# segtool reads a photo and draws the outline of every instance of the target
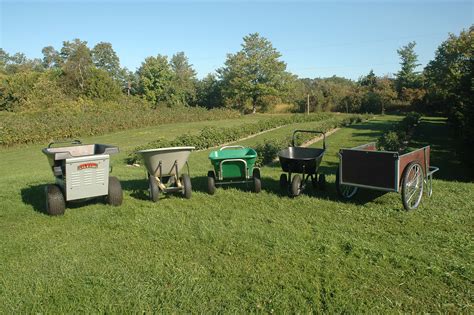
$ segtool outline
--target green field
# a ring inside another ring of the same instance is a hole
[[[257,195],[244,187],[219,188],[213,197],[206,193],[206,174],[210,166],[206,151],[192,153],[189,161],[194,191],[191,201],[170,195],[155,204],[147,200],[145,169],[125,166],[123,160],[134,147],[159,137],[172,138],[183,132],[196,132],[214,122],[181,123],[121,132],[83,140],[120,145],[122,153],[113,157],[113,174],[121,180],[124,191],[124,204],[117,208],[94,202],[68,208],[64,216],[50,217],[44,214],[44,185],[53,181],[46,159],[40,151],[42,145],[0,149],[0,313],[132,312],[310,312],[473,312],[473,278],[474,184],[466,178],[466,171],[456,158],[445,120],[441,118],[424,118],[416,132],[413,146],[432,144],[432,164],[442,168],[435,176],[432,199],[425,196],[419,210],[404,212],[399,194],[363,191],[351,202],[344,203],[337,199],[334,184],[338,149],[372,141],[402,118],[395,116],[382,116],[363,123],[343,128],[328,138],[329,149],[321,168],[329,180],[326,191],[309,191],[293,200],[280,192],[278,182],[280,171],[278,164],[262,168],[263,192]],[[298,123],[239,142],[251,146],[264,140],[288,136],[295,128],[311,128],[315,123]],[[266,118],[262,115],[220,122],[227,127]]]

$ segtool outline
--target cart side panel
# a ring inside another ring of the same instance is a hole
[[[66,184],[64,188],[67,201],[100,196],[107,195],[108,191],[109,163],[109,155],[94,155],[94,156],[65,159],[66,169],[65,180]]]
[[[391,191],[397,191],[398,154],[391,152],[372,151],[360,150],[342,149],[340,152],[340,162],[342,183],[358,185],[369,188]]]
[[[400,176],[399,185],[401,185],[401,181],[403,177],[403,174],[407,165],[413,161],[417,161],[422,167],[425,177],[428,169],[429,169],[430,161],[430,146],[426,146],[417,150],[401,155],[400,157],[399,172]],[[425,161],[425,157],[426,159],[426,164]]]

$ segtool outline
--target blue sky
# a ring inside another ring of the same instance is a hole
[[[147,56],[162,54],[170,56],[179,51],[184,51],[200,78],[222,66],[228,53],[239,51],[243,36],[253,32],[258,32],[269,39],[280,52],[290,71],[301,77],[325,77],[335,75],[355,79],[373,69],[378,76],[397,72],[399,67],[396,49],[413,40],[417,42],[416,50],[422,66],[432,59],[436,48],[451,32],[457,34],[474,23],[474,1],[457,2],[451,1],[284,1],[192,1],[180,0],[172,2],[150,1],[21,1],[10,1],[0,0],[0,25],[1,29],[0,46],[10,53],[23,52],[30,58],[41,57],[41,48],[51,45],[59,50],[63,41],[79,38],[88,42],[90,47],[101,41],[111,42],[123,65],[134,71]]]

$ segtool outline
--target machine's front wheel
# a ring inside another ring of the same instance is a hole
[[[64,214],[66,205],[64,197],[60,188],[56,185],[48,185],[45,187],[46,199],[46,210],[47,214],[52,215],[62,215]]]
[[[336,173],[336,189],[339,196],[346,200],[348,200],[352,198],[357,192],[359,187],[346,185],[340,183],[339,168],[338,166]]]
[[[283,189],[287,190],[288,188],[288,179],[287,174],[283,173],[280,176],[279,185],[280,183],[280,187],[283,191]]]
[[[191,181],[189,175],[185,174],[184,173],[181,177],[181,182],[183,186],[183,195],[186,199],[190,199],[192,194],[192,186]]]
[[[301,191],[301,179],[300,175],[294,175],[291,185],[291,191],[292,197],[296,197],[296,196],[300,195]]]
[[[120,206],[122,203],[123,199],[123,195],[122,188],[120,182],[116,177],[111,176],[109,177],[108,194],[106,198],[107,203],[113,206]]]
[[[150,175],[149,176],[149,198],[154,202],[158,202],[159,200],[159,196],[160,192],[157,181],[156,180],[154,176]]]
[[[216,189],[215,180],[215,175],[214,171],[209,171],[208,174],[208,193],[212,195],[214,194]]]
[[[404,208],[408,211],[416,209],[419,205],[421,201],[423,193],[423,188],[424,176],[422,167],[419,162],[414,161],[414,162],[409,163],[405,169],[402,179],[402,200]]]
[[[261,190],[262,183],[261,185],[260,170],[257,168],[256,167],[253,171],[253,177],[254,191],[255,193],[259,193]]]

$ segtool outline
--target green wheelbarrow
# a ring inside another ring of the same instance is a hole
[[[257,193],[261,192],[261,187],[260,170],[255,165],[257,153],[254,149],[237,145],[235,146],[225,146],[216,151],[212,151],[209,156],[213,169],[208,172],[208,191],[211,195],[215,193],[216,185],[237,184],[244,184],[253,183],[253,191]]]

